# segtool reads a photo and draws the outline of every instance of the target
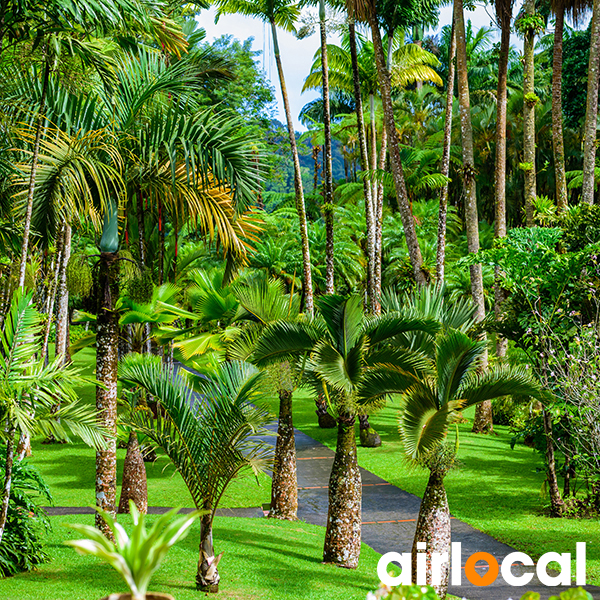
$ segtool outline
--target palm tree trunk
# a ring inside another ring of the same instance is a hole
[[[165,230],[164,215],[164,207],[161,199],[159,197],[158,204],[158,243],[159,247],[158,258],[158,284],[161,285],[164,283],[164,270],[165,248],[165,235],[164,228]]]
[[[12,481],[12,472],[14,460],[14,447],[15,427],[11,425],[7,433],[5,470],[3,490],[2,495],[2,499],[0,507],[0,543],[1,543],[7,520],[8,509],[10,497]]]
[[[567,205],[567,191],[565,167],[562,104],[562,71],[563,55],[564,3],[558,3],[555,22],[552,73],[552,137],[554,156],[554,163],[556,183],[556,194],[558,210],[562,212]]]
[[[327,294],[334,294],[334,215],[332,161],[332,145],[329,88],[329,79],[327,45],[326,28],[326,13],[324,0],[319,1],[319,17],[322,71],[322,87],[323,109],[324,140],[325,203],[323,210],[325,218],[326,238],[326,271],[325,282]]]
[[[546,440],[546,456],[547,478],[551,507],[552,516],[556,517],[561,516],[564,509],[564,502],[561,497],[556,473],[556,469],[554,449],[552,419],[551,415],[544,407],[542,410],[544,428]]]
[[[512,0],[505,1],[496,0],[496,12],[502,28],[499,60],[497,98],[496,141],[495,172],[495,238],[502,238],[506,236],[506,159],[507,99],[508,64],[510,45],[510,27],[512,16]],[[501,270],[496,266],[494,291],[495,297],[495,317],[499,320],[502,314],[502,305],[506,297],[506,292],[500,284]],[[506,356],[507,340],[498,334],[496,341],[496,355],[501,358]]]
[[[443,176],[448,177],[449,173],[452,135],[453,105],[454,95],[455,64],[456,46],[455,22],[453,17],[452,23],[451,42],[450,47],[447,92],[445,111],[445,117],[443,151],[441,166],[441,172]],[[438,288],[443,286],[445,273],[445,252],[449,183],[447,180],[441,191],[439,208],[436,259],[436,280]]]
[[[378,76],[381,92],[385,125],[387,131],[388,143],[391,157],[392,171],[395,187],[398,206],[405,234],[406,241],[416,283],[420,285],[427,285],[427,277],[422,268],[423,261],[416,233],[414,218],[408,197],[400,154],[398,137],[395,122],[391,94],[391,86],[390,77],[386,67],[385,55],[378,24],[376,12],[374,10],[369,12],[369,23],[372,33]]]
[[[212,511],[201,517],[201,534],[199,550],[199,559],[196,577],[196,586],[199,591],[217,594],[220,578],[217,568],[223,553],[215,558],[214,551],[212,529],[213,516]]]
[[[277,437],[274,460],[271,501],[269,517],[287,520],[297,520],[298,501],[295,442],[292,411],[292,392],[284,389],[279,389],[280,404]]]
[[[137,196],[137,210],[138,232],[138,239],[140,263],[142,270],[145,266],[146,255],[145,250],[145,227],[144,204],[143,195],[141,191],[138,191]],[[151,349],[150,324],[146,323],[144,326],[145,337],[146,341],[145,346],[146,346],[145,350],[147,354],[151,354]]]
[[[413,578],[417,571],[417,555],[421,549],[417,547],[417,543],[426,543],[424,551],[427,557],[426,562],[426,581],[427,585],[432,585],[432,553],[446,554],[450,555],[451,535],[451,525],[449,507],[444,482],[444,475],[436,472],[432,471],[429,478],[420,507],[412,550],[412,568]],[[440,583],[433,586],[440,599],[444,600],[447,592],[449,573],[449,560],[441,566],[441,574]]]
[[[599,79],[600,71],[600,0],[595,0],[593,4],[593,11],[588,75],[587,100],[584,133],[583,179],[582,198],[583,202],[594,204],[596,153],[596,136],[597,130]]]
[[[107,448],[96,451],[96,506],[115,516],[117,470],[116,455],[117,407],[118,325],[118,315],[113,308],[119,296],[119,266],[117,253],[101,252],[99,269],[99,286],[102,296],[99,300],[99,307],[97,317],[97,328],[96,377],[100,385],[96,389],[97,422],[114,437],[109,438]],[[102,531],[107,538],[112,539],[112,533],[101,516],[96,514],[96,527]]]
[[[314,306],[312,276],[306,212],[305,207],[300,165],[294,128],[289,101],[281,59],[275,22],[270,21],[274,51],[286,117],[294,167],[294,173],[296,204],[299,220],[299,226],[302,246],[303,262],[303,276],[304,307],[306,312],[310,314],[314,313]]]
[[[124,463],[122,480],[121,493],[117,512],[121,515],[130,513],[129,500],[132,500],[140,513],[147,514],[148,505],[147,480],[145,465],[136,432],[131,431],[129,435],[126,455]]]
[[[368,178],[363,177],[363,189],[365,204],[366,230],[367,240],[367,293],[370,309],[375,315],[380,312],[379,300],[374,290],[375,266],[375,226],[373,198]],[[358,61],[355,26],[354,20],[350,18],[348,23],[349,39],[353,78],[354,96],[356,109],[361,168],[363,172],[369,169],[368,154],[365,133],[363,110]]]
[[[60,264],[60,271],[58,289],[58,304],[56,328],[56,341],[55,356],[63,355],[63,365],[69,361],[67,354],[68,317],[69,317],[68,305],[69,301],[69,293],[67,287],[67,268],[71,253],[71,245],[72,231],[70,223],[65,222],[63,234],[62,254]]]
[[[53,316],[60,272],[60,266],[62,262],[62,242],[63,238],[62,233],[57,236],[57,241],[56,254],[54,264],[54,274],[48,296],[46,307],[47,320],[44,327],[44,334],[41,352],[41,357],[43,358],[46,365],[48,364],[48,354],[49,338],[53,320]]]
[[[347,568],[357,568],[359,559],[361,539],[361,506],[362,492],[360,471],[357,462],[357,457],[355,431],[355,416],[339,416],[338,421],[338,431],[336,451],[329,482],[329,505],[323,557],[324,562]]]
[[[536,157],[535,142],[536,138],[535,125],[535,107],[537,103],[534,90],[534,47],[535,31],[529,27],[524,36],[524,71],[523,92],[524,96],[523,109],[523,155],[525,167],[524,174],[524,182],[526,225],[533,226],[533,201],[537,194],[536,185]],[[535,0],[525,0],[523,5],[526,16],[533,16],[535,12]],[[559,211],[563,209],[559,202]]]
[[[456,38],[457,75],[463,163],[463,178],[465,201],[465,220],[468,251],[473,254],[479,252],[479,233],[475,166],[468,77],[468,69],[463,4],[463,0],[454,0],[454,15]],[[472,298],[476,308],[475,316],[478,322],[483,320],[485,316],[485,304],[482,271],[481,264],[470,265],[470,274]],[[486,401],[477,405],[473,428],[473,432],[477,433],[491,430],[492,426],[491,417],[491,401]],[[481,368],[485,368],[487,361],[486,356]]]
[[[42,88],[42,93],[40,101],[34,145],[32,156],[32,163],[28,191],[25,217],[23,227],[23,238],[21,250],[21,257],[19,271],[19,287],[24,287],[28,252],[32,213],[38,163],[39,149],[42,135],[45,112],[46,97],[49,79],[50,67],[49,57],[45,57],[45,61]]]

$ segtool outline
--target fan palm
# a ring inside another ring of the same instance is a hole
[[[249,471],[258,474],[268,468],[271,451],[269,445],[251,438],[266,433],[265,426],[270,418],[267,409],[255,405],[266,397],[262,384],[262,374],[246,363],[236,362],[224,363],[207,378],[180,372],[174,374],[161,362],[160,357],[130,354],[120,363],[120,376],[124,384],[138,386],[153,396],[158,403],[156,415],[148,411],[133,411],[129,417],[129,423],[164,451],[181,475],[197,508],[206,512],[201,519],[200,552],[196,581],[199,590],[214,592],[218,590],[220,577],[217,568],[223,553],[215,557],[212,534],[213,519],[220,500],[231,482]]]
[[[35,432],[53,436],[58,439],[68,440],[68,430],[82,438],[87,444],[102,448],[106,445],[104,430],[96,425],[95,411],[86,406],[80,405],[73,387],[86,381],[76,370],[63,367],[60,355],[48,365],[44,365],[44,358],[39,356],[42,319],[33,304],[32,293],[26,294],[21,290],[16,291],[0,337],[0,403],[2,418],[6,425],[2,430],[2,436],[6,442],[6,455],[4,479],[0,510],[0,542],[5,528],[11,488],[11,478],[14,456],[16,434],[30,435]],[[58,400],[62,404],[57,411],[53,410]]]
[[[387,395],[406,390],[407,373],[417,374],[423,359],[408,350],[386,346],[386,342],[403,333],[421,329],[432,334],[439,328],[435,322],[395,313],[369,318],[364,315],[360,296],[343,297],[333,295],[320,298],[318,302],[320,317],[315,320],[292,323],[281,320],[268,327],[257,342],[252,358],[257,364],[263,365],[309,353],[309,359],[302,362],[306,375],[317,391],[324,393],[337,420],[338,431],[336,451],[329,482],[329,506],[324,551],[324,562],[355,569],[359,560],[361,532],[361,481],[356,452],[355,421],[359,412],[372,411],[381,406]]]
[[[407,459],[413,463],[428,468],[430,475],[421,504],[413,546],[413,574],[416,570],[417,543],[426,542],[428,583],[432,582],[431,554],[449,552],[450,546],[450,516],[444,482],[444,478],[455,461],[458,444],[453,447],[447,443],[448,428],[459,419],[461,410],[507,395],[524,395],[544,399],[544,394],[538,383],[533,380],[529,372],[520,367],[496,366],[482,372],[481,367],[486,357],[486,341],[474,341],[461,331],[450,329],[436,337],[435,356],[425,359],[427,364],[420,374],[407,373],[407,379],[412,381],[403,393],[399,428]],[[441,568],[441,576],[434,586],[440,598],[444,598],[447,590],[449,565],[447,561]]]

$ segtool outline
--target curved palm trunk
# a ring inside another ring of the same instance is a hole
[[[45,116],[45,108],[50,69],[50,63],[47,57],[45,61],[42,88],[42,92],[36,129],[36,133],[32,157],[32,164],[28,190],[25,217],[23,225],[23,238],[21,250],[21,255],[19,271],[19,287],[24,287],[30,234],[32,213],[38,163],[39,150],[43,129],[43,124]]]
[[[454,0],[454,16],[456,35],[457,76],[463,163],[463,180],[465,196],[465,220],[468,250],[471,254],[479,251],[479,236],[476,179],[473,138],[470,105],[470,99],[463,4],[463,0]],[[470,265],[470,274],[472,298],[476,308],[476,318],[478,322],[485,318],[485,307],[483,281],[481,264]],[[477,405],[473,428],[473,432],[478,433],[492,430],[491,414],[491,401],[486,401]],[[487,359],[486,356],[482,368],[486,367]]]
[[[593,4],[593,11],[588,76],[586,113],[584,131],[583,181],[582,196],[582,201],[590,204],[594,203],[596,153],[596,142],[597,128],[600,64],[600,0],[595,0]]]
[[[118,314],[113,310],[119,294],[118,277],[119,273],[118,254],[110,252],[102,252],[100,257],[99,274],[99,286],[102,296],[99,300],[99,308],[97,318],[97,328],[96,377],[101,386],[96,387],[96,406],[98,423],[114,436],[108,440],[108,447],[96,451],[96,506],[115,516],[116,512],[116,490],[117,474],[116,451],[117,399],[118,333]],[[100,515],[96,514],[96,527],[102,531],[107,538],[112,539],[112,533]]]
[[[558,210],[562,212],[567,206],[567,191],[565,167],[562,104],[562,75],[564,18],[565,8],[563,3],[559,3],[559,7],[556,13],[554,39],[552,73],[552,137],[554,156],[554,163],[556,183],[556,194]]]
[[[147,514],[148,502],[147,484],[145,464],[143,458],[136,433],[132,431],[129,436],[123,470],[121,493],[117,512],[120,514],[126,514],[130,512],[129,505],[129,500],[132,500],[140,513]]]
[[[326,31],[326,16],[324,0],[320,0],[319,5],[322,76],[322,85],[324,136],[325,204],[323,208],[325,218],[326,238],[326,272],[325,281],[327,294],[334,294],[334,215],[332,161],[332,146],[329,89],[329,78]]]
[[[7,432],[6,455],[3,490],[0,508],[0,542],[1,542],[6,525],[12,482],[12,471],[14,462],[15,434],[15,429],[13,425]]]
[[[398,137],[395,124],[391,94],[391,86],[390,77],[386,67],[386,59],[378,24],[376,11],[372,10],[368,13],[369,23],[372,33],[378,76],[380,85],[384,116],[392,167],[392,173],[394,181],[398,206],[405,234],[407,246],[416,283],[420,285],[427,285],[427,277],[422,268],[423,261],[417,237],[414,219],[408,197],[400,154]]]
[[[329,505],[323,557],[324,562],[347,568],[357,568],[359,559],[361,539],[361,502],[362,498],[361,477],[357,461],[356,443],[354,426],[356,417],[339,417],[336,451],[329,482]]]
[[[451,535],[451,526],[450,515],[446,492],[444,485],[444,475],[432,471],[429,478],[420,507],[412,550],[412,567],[413,579],[417,571],[417,554],[423,551],[426,555],[426,583],[432,586],[432,554],[437,553],[441,554],[446,553],[450,556]],[[439,566],[441,576],[439,582],[433,586],[440,599],[444,600],[447,593],[449,574],[449,560]],[[419,550],[417,545],[420,541],[426,543],[425,550]],[[437,571],[438,566],[434,565]]]
[[[535,142],[536,138],[535,127],[535,110],[536,102],[534,92],[534,42],[535,34],[533,30],[529,29],[524,34],[524,72],[523,91],[524,97],[530,97],[529,102],[524,98],[523,109],[523,156],[526,167],[524,174],[524,185],[526,220],[526,226],[533,226],[533,201],[537,194],[536,187],[536,159]],[[535,0],[525,0],[524,9],[526,16],[533,16],[535,12]],[[558,204],[559,211],[565,208]]]
[[[456,46],[455,23],[453,17],[452,24],[451,43],[450,47],[447,92],[445,111],[445,117],[443,151],[441,166],[441,174],[447,178],[449,174],[452,134],[453,107],[454,93],[455,65]],[[441,190],[438,219],[437,247],[436,252],[436,280],[438,287],[443,286],[445,273],[445,252],[449,182],[446,182]]]
[[[292,411],[292,392],[280,388],[279,393],[280,404],[277,437],[274,460],[271,501],[269,517],[287,520],[297,520],[298,501],[295,442]]]
[[[294,172],[296,203],[296,208],[298,213],[303,259],[303,287],[305,308],[306,312],[312,314],[314,310],[312,275],[306,213],[300,166],[294,127],[281,59],[275,22],[270,22],[272,33],[274,51],[286,117],[291,150],[294,166]]]
[[[496,142],[495,171],[495,238],[502,238],[506,236],[506,150],[507,142],[506,138],[507,120],[507,88],[508,66],[510,43],[510,25],[512,17],[512,0],[503,1],[496,0],[496,12],[502,27],[499,61],[497,97]],[[500,320],[502,313],[502,305],[506,297],[506,292],[500,284],[501,270],[496,266],[494,291],[495,297],[495,318]],[[506,354],[507,340],[498,335],[496,342],[496,356],[503,358]]]
[[[212,529],[213,515],[212,511],[201,517],[201,533],[199,549],[199,559],[196,577],[196,586],[199,591],[211,593],[217,593],[220,580],[218,569],[218,564],[220,561],[223,553],[215,557],[214,552]]]
[[[375,224],[373,199],[371,187],[367,178],[363,176],[363,190],[365,202],[365,208],[367,243],[367,293],[370,309],[375,315],[380,312],[379,300],[375,292],[374,284],[375,280]],[[348,25],[349,40],[353,78],[354,96],[356,109],[361,168],[364,172],[369,168],[368,153],[365,133],[365,129],[358,63],[355,26],[354,20],[350,17]]]

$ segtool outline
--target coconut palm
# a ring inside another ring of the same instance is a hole
[[[386,347],[386,342],[403,333],[420,329],[433,334],[438,328],[437,323],[395,313],[369,318],[364,315],[361,298],[357,296],[344,297],[333,295],[318,299],[319,319],[294,323],[280,321],[268,327],[257,342],[252,358],[257,364],[264,365],[310,353],[309,359],[302,362],[305,374],[317,392],[325,394],[337,422],[338,432],[335,456],[329,482],[329,506],[323,560],[346,568],[356,568],[359,558],[361,534],[361,481],[356,452],[355,422],[359,412],[370,412],[381,406],[387,395],[405,389],[407,371],[416,374],[422,359],[406,349]]]
[[[129,423],[164,451],[183,478],[197,509],[206,511],[201,520],[200,547],[196,580],[197,588],[202,591],[217,592],[220,579],[217,566],[224,554],[214,555],[212,524],[218,504],[232,481],[252,471],[255,475],[267,470],[271,454],[270,445],[251,438],[267,433],[265,427],[270,418],[267,409],[256,405],[266,398],[266,389],[262,383],[263,375],[246,363],[236,362],[224,363],[206,377],[197,376],[179,371],[174,373],[155,356],[130,354],[120,363],[120,378],[126,386],[139,386],[157,400],[156,415],[148,411],[133,411],[129,417]]]
[[[272,35],[273,49],[277,66],[287,124],[288,132],[294,167],[294,176],[296,207],[299,221],[303,260],[303,282],[305,310],[309,313],[313,312],[313,296],[312,275],[305,203],[298,151],[294,127],[278,41],[277,28],[281,28],[285,31],[292,32],[296,29],[294,25],[299,15],[299,7],[288,0],[217,0],[217,19],[220,14],[237,13],[250,17],[257,18],[270,25]]]
[[[458,445],[452,446],[447,441],[449,427],[460,419],[460,410],[507,395],[525,395],[541,398],[545,397],[539,385],[523,367],[496,366],[482,372],[481,367],[486,359],[486,341],[474,341],[461,331],[451,329],[437,336],[435,347],[435,357],[426,358],[427,366],[418,374],[407,374],[407,378],[412,380],[403,394],[400,415],[400,431],[406,456],[412,463],[429,468],[430,475],[421,504],[413,546],[413,572],[416,572],[417,543],[426,542],[428,583],[431,583],[431,553],[450,552],[450,516],[444,482],[444,478],[455,462]],[[434,586],[440,598],[445,598],[448,583],[449,563],[442,565],[441,582]]]
[[[0,509],[0,542],[5,528],[11,489],[11,479],[15,449],[15,435],[30,435],[35,432],[53,436],[57,439],[68,440],[68,429],[88,444],[101,448],[106,446],[105,430],[96,425],[95,411],[79,403],[74,387],[89,381],[73,369],[64,367],[60,356],[46,366],[44,357],[40,357],[40,335],[42,327],[42,318],[33,305],[33,293],[24,293],[20,288],[15,294],[0,337],[0,402],[6,427],[2,429],[6,445],[5,470]],[[58,410],[53,410],[58,400],[62,404]]]

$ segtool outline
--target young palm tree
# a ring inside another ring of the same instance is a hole
[[[466,334],[456,330],[448,330],[437,337],[435,344],[435,357],[427,359],[428,363],[423,372],[416,375],[407,373],[407,378],[412,380],[403,395],[400,417],[400,431],[406,456],[412,463],[429,468],[430,475],[421,504],[413,546],[413,573],[415,573],[419,542],[426,542],[427,566],[427,583],[431,583],[431,554],[450,552],[450,516],[444,483],[444,479],[456,458],[457,444],[453,447],[447,443],[448,429],[452,424],[457,422],[463,409],[503,396],[515,394],[543,398],[544,394],[539,386],[525,369],[504,366],[494,367],[483,372],[479,370],[486,359],[486,345],[484,341],[473,341]],[[441,599],[445,598],[448,584],[449,562],[442,565],[441,582],[434,586]]]
[[[4,434],[6,442],[6,454],[4,478],[0,509],[0,542],[5,528],[11,488],[15,446],[15,435],[39,433],[63,440],[68,439],[67,429],[87,443],[101,449],[106,445],[105,430],[96,425],[95,412],[89,407],[80,405],[73,386],[89,381],[80,376],[76,370],[64,367],[60,355],[48,365],[40,354],[40,335],[42,328],[42,318],[33,305],[33,293],[27,294],[18,289],[15,294],[0,337],[0,401],[3,408]],[[58,400],[62,406],[57,410],[53,410]]]
[[[305,309],[307,313],[312,313],[314,308],[312,274],[306,212],[300,165],[294,126],[285,79],[279,46],[277,31],[278,26],[288,32],[294,31],[294,24],[299,15],[299,7],[288,0],[217,0],[217,19],[219,14],[237,13],[259,19],[269,24],[271,29],[274,53],[276,62],[286,117],[294,170],[296,205],[299,221],[303,260],[303,286]]]
[[[271,455],[270,446],[251,438],[266,434],[265,426],[270,418],[267,409],[256,405],[266,398],[267,389],[263,383],[263,375],[246,363],[235,362],[225,363],[205,378],[181,372],[174,373],[156,356],[129,354],[120,364],[120,378],[124,384],[138,386],[154,397],[158,404],[156,416],[147,411],[132,411],[128,423],[165,452],[183,478],[197,509],[206,511],[201,520],[200,548],[196,582],[198,590],[217,593],[220,579],[217,567],[224,553],[215,556],[213,544],[212,525],[218,504],[232,481],[250,471],[259,474],[268,468]]]
[[[386,347],[386,342],[403,333],[419,330],[435,333],[438,323],[395,313],[369,318],[363,314],[362,299],[358,296],[344,297],[333,295],[321,297],[318,302],[320,316],[317,320],[293,323],[281,321],[269,326],[258,340],[252,357],[257,364],[264,365],[310,353],[309,359],[301,362],[307,377],[317,391],[324,393],[337,420],[338,432],[335,456],[329,482],[329,506],[323,560],[346,568],[356,568],[359,558],[361,534],[361,478],[357,462],[355,424],[358,413],[372,411],[381,406],[387,395],[405,389],[407,372],[416,373],[422,359],[405,349]]]

